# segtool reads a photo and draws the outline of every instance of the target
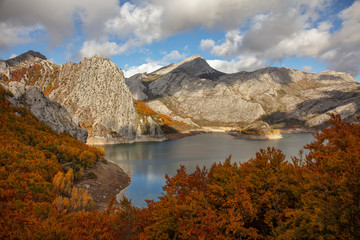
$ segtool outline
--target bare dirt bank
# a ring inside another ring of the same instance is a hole
[[[107,160],[103,161],[97,162],[93,168],[87,171],[87,174],[94,177],[93,179],[87,178],[79,181],[74,185],[88,191],[92,197],[96,204],[96,208],[101,211],[106,209],[111,198],[116,196],[119,192],[130,184],[131,180],[129,176],[116,164]],[[88,173],[93,172],[95,175]]]

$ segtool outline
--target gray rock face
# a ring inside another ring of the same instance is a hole
[[[131,94],[125,83],[122,71],[112,62],[97,55],[89,59],[85,59],[78,64],[67,63],[61,66],[59,77],[61,80],[60,86],[51,93],[52,98],[64,106],[70,113],[73,117],[74,121],[87,128],[89,133],[88,142],[90,144],[119,142],[134,139],[135,135],[135,125],[136,115]]]
[[[327,118],[327,113],[336,112],[341,114],[345,117],[350,117],[359,113],[360,87],[350,74],[328,71],[320,73],[307,73],[297,70],[270,67],[251,72],[241,72],[233,74],[224,74],[212,69],[200,56],[194,56],[182,62],[165,67],[148,75],[137,75],[136,80],[129,78],[127,83],[131,92],[150,103],[156,100],[166,106],[158,109],[159,112],[164,114],[169,113],[185,118],[191,118],[190,120],[199,125],[207,124],[211,125],[232,123],[241,125],[255,121],[259,121],[265,118],[269,123],[286,125],[294,119],[305,126],[314,126],[321,125]]]
[[[147,102],[147,104],[150,108],[159,113],[161,113],[171,117],[172,119],[176,121],[183,122],[191,126],[200,127],[189,118],[184,118],[178,115],[177,114],[177,113],[170,110],[165,104],[158,100],[152,100],[154,101]]]
[[[74,122],[73,123],[72,118],[67,110],[62,106],[58,103],[50,99],[41,92],[40,88],[33,86],[25,86],[24,84],[17,82],[10,82],[8,85],[2,84],[5,88],[10,90],[13,94],[13,97],[9,97],[9,101],[15,106],[28,108],[37,118],[39,121],[43,121],[55,131],[60,133],[61,132],[68,132],[74,137],[83,142],[86,142],[87,136],[87,131],[79,126]]]
[[[146,88],[142,82],[143,76],[143,74],[137,74],[125,80],[128,87],[134,90],[132,93],[133,98],[139,101],[149,98],[148,97],[144,92],[146,91]]]

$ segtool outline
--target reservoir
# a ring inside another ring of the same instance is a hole
[[[283,134],[283,139],[269,140],[251,140],[237,139],[225,133],[208,133],[165,142],[148,142],[140,143],[102,146],[105,150],[105,158],[118,164],[131,178],[131,182],[128,187],[118,194],[117,199],[122,198],[123,195],[132,200],[133,205],[140,207],[146,207],[145,199],[155,200],[162,194],[162,188],[165,184],[165,175],[174,176],[181,165],[184,165],[189,173],[195,170],[197,166],[209,168],[214,162],[223,162],[230,154],[232,157],[232,162],[245,162],[254,157],[261,148],[274,147],[282,150],[288,160],[291,160],[291,156],[299,156],[299,151],[305,145],[313,141],[315,137],[310,133],[303,133]]]

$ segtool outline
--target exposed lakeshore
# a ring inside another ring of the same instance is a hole
[[[97,210],[104,211],[107,207],[111,198],[116,196],[118,193],[129,185],[131,181],[131,179],[123,170],[120,166],[115,163],[106,160],[102,160],[104,161],[97,162],[93,168],[87,171],[93,173],[97,176],[92,179],[88,178],[80,180],[74,186],[79,187],[89,192],[95,202]]]

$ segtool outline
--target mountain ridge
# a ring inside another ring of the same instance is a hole
[[[359,85],[350,74],[337,72],[329,70],[319,73],[307,73],[299,70],[286,68],[268,67],[249,72],[244,71],[217,76],[216,80],[196,73],[192,73],[180,68],[187,63],[182,63],[172,70],[149,81],[151,74],[140,74],[125,80],[134,97],[147,102],[156,110],[173,113],[173,117],[183,117],[199,126],[209,126],[219,124],[223,126],[230,125],[237,127],[245,127],[255,121],[266,121],[276,127],[292,127],[296,126],[309,127],[314,127],[322,125],[324,121],[328,119],[327,113],[337,112],[349,118],[359,114],[359,107],[356,101],[360,99]],[[320,106],[316,111],[307,111],[314,102]],[[200,59],[198,57],[186,62],[193,62],[192,68],[202,68],[201,64],[197,65],[193,60]],[[349,92],[355,95],[351,100]],[[331,92],[331,98],[326,97]],[[338,99],[337,103],[331,99]],[[355,103],[349,105],[351,101]]]
[[[307,73],[296,69],[269,67],[250,72],[243,71],[231,74],[226,74],[214,69],[200,55],[195,55],[180,62],[166,66],[149,74],[137,74],[125,80],[123,73],[113,62],[98,55],[89,58],[85,58],[78,63],[68,63],[57,65],[31,52],[16,65],[11,67],[4,61],[5,66],[0,73],[4,85],[14,81],[40,88],[43,93],[66,108],[74,122],[88,132],[88,144],[121,143],[139,141],[162,141],[166,139],[165,133],[210,127],[247,128],[258,125],[269,126],[274,128],[319,127],[328,119],[328,113],[338,113],[350,120],[360,113],[360,87],[350,74],[335,72],[330,70],[319,73]]]

